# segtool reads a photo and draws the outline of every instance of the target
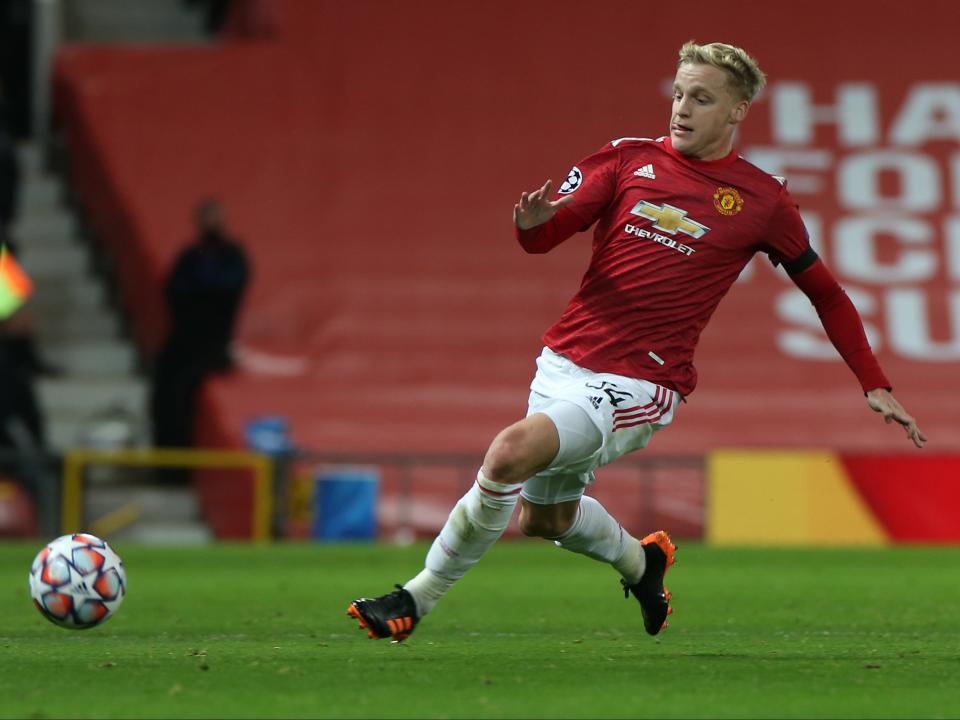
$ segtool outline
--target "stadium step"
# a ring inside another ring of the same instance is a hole
[[[122,407],[138,416],[145,416],[147,408],[147,396],[148,390],[146,381],[137,377],[100,377],[66,376],[68,377],[40,378],[37,384],[38,395],[49,416],[62,411],[68,414],[90,415],[110,407]]]
[[[185,492],[186,488],[158,485],[146,487],[135,485],[143,480],[137,477],[144,474],[143,469],[112,468],[127,472],[132,482],[128,483],[115,477],[108,485],[97,487],[95,483],[90,484],[98,490],[96,496],[88,496],[85,506],[85,512],[91,517],[100,517],[126,504],[135,503],[143,515],[154,519],[171,518],[180,520],[197,518],[199,514],[199,507],[192,492]]]
[[[40,336],[44,338],[44,343],[62,343],[66,341],[84,342],[89,340],[106,341],[119,339],[121,332],[121,319],[114,314],[98,308],[65,308],[58,312],[46,312],[37,315],[35,323]]]
[[[11,228],[11,233],[20,240],[22,246],[41,244],[49,241],[77,237],[79,230],[79,222],[73,215],[64,209],[54,210],[38,210],[27,206],[20,208],[20,215]],[[27,188],[37,178],[27,178],[22,188]]]
[[[54,366],[60,368],[69,368],[71,373],[94,377],[124,375],[129,375],[137,371],[137,355],[131,344],[123,341],[105,339],[107,340],[88,340],[49,342],[44,345],[44,358]]]
[[[89,266],[89,254],[85,247],[70,241],[69,237],[50,238],[42,244],[34,242],[25,242],[18,255],[18,261],[28,275],[32,277],[74,277],[85,272]]]
[[[101,308],[106,305],[107,292],[103,285],[88,275],[74,278],[54,277],[33,277],[34,293],[29,302],[35,313],[39,315],[60,311],[64,308],[87,309]]]
[[[200,508],[192,488],[187,487],[152,484],[144,470],[118,467],[94,467],[89,469],[87,488],[84,504],[84,518],[87,526],[104,531],[112,541],[123,540],[150,543],[179,544],[210,542],[214,539],[209,529],[200,519]]]
[[[27,191],[26,186],[36,178],[46,176],[47,172],[46,167],[46,160],[43,153],[39,145],[32,143],[26,142],[20,144],[17,149],[19,168],[21,183],[21,199]]]
[[[147,2],[131,2],[127,0],[84,0],[65,4],[64,25],[66,38],[70,41],[97,42],[206,42],[202,16],[203,3],[187,3],[182,0],[151,0]]]
[[[21,212],[33,213],[39,211],[47,212],[56,211],[63,199],[63,187],[57,178],[36,173],[28,182],[23,183],[19,198],[19,207]]]
[[[136,410],[119,403],[108,404],[92,409],[87,408],[67,409],[61,408],[47,418],[46,426],[48,447],[62,453],[76,447],[111,449],[146,446],[149,442],[149,427],[145,418],[137,414]]]

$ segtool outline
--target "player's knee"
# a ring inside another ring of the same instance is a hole
[[[527,479],[523,474],[523,469],[526,464],[526,450],[527,446],[525,433],[515,425],[501,432],[495,439],[488,450],[483,463],[484,474],[490,481],[505,484],[512,484],[522,482]]]
[[[522,499],[520,504],[519,525],[522,532],[527,536],[554,539],[558,538],[569,530],[573,521],[575,504],[567,503],[556,505],[537,505]]]
[[[556,430],[551,421],[544,417],[528,418],[505,429],[498,434],[488,450],[484,460],[483,468],[485,476],[491,481],[506,484],[522,483],[534,474],[547,466],[556,454],[559,443]]]

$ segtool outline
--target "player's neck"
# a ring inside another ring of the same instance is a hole
[[[737,159],[738,155],[733,145],[732,139],[727,143],[715,150],[709,150],[697,155],[687,155],[682,153],[673,147],[669,135],[665,140],[664,144],[671,154],[683,160],[695,163],[706,163],[722,165],[731,163]]]

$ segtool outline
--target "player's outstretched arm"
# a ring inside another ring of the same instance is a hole
[[[918,448],[922,448],[927,438],[917,425],[916,421],[893,396],[888,389],[890,385],[871,350],[858,312],[833,276],[812,250],[808,249],[798,260],[806,260],[806,266],[793,272],[787,267],[792,280],[809,298],[817,311],[828,337],[860,381],[870,407],[883,415],[885,422],[897,422],[905,428],[907,436]],[[793,261],[795,268],[798,261]]]
[[[902,425],[905,429],[907,436],[918,448],[922,448],[927,438],[917,425],[915,418],[910,415],[889,391],[884,388],[879,388],[868,391],[866,395],[868,404],[874,411],[882,413],[885,423],[895,421]]]
[[[523,231],[542,224],[552,219],[559,209],[573,202],[573,197],[568,195],[555,201],[549,200],[552,184],[552,180],[547,180],[544,185],[531,193],[523,192],[519,201],[514,208],[514,224]]]

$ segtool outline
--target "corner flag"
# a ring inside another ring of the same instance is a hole
[[[9,254],[5,245],[0,245],[0,320],[4,320],[13,314],[28,298],[33,290],[33,283],[13,257]]]

